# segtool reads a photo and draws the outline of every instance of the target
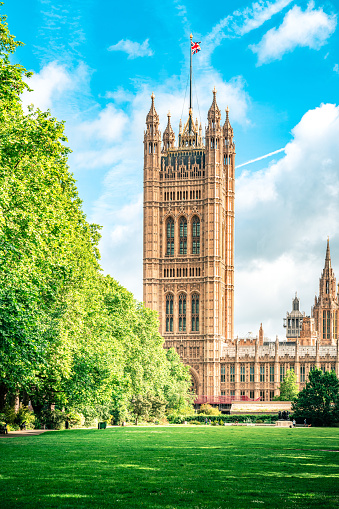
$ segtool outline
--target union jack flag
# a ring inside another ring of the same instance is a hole
[[[191,41],[191,48],[192,54],[195,54],[199,52],[200,50],[201,52],[200,43],[202,41],[196,42],[195,42]]]

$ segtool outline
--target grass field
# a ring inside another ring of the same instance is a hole
[[[162,427],[110,428],[104,430],[76,430],[49,432],[39,436],[0,438],[0,508],[109,508],[214,508],[334,508],[339,507],[339,429],[306,428],[284,429],[254,427]]]

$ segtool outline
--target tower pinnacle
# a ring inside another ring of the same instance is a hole
[[[325,268],[326,268],[330,269],[331,267],[330,247],[329,246],[329,236],[327,239],[327,240],[326,258],[325,259]]]

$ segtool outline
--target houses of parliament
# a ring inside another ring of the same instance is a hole
[[[291,312],[285,317],[286,339],[271,341],[265,338],[262,325],[256,338],[234,338],[234,218],[235,182],[235,145],[228,107],[223,118],[217,103],[217,92],[213,90],[212,102],[207,117],[208,122],[204,134],[190,107],[187,122],[179,125],[179,133],[177,142],[172,127],[170,113],[163,134],[159,131],[159,117],[156,111],[154,94],[151,98],[151,106],[146,118],[146,129],[144,133],[144,203],[143,252],[143,299],[146,306],[158,312],[160,321],[160,332],[164,339],[164,348],[175,348],[184,363],[190,366],[196,405],[206,402],[221,407],[229,401],[254,400],[269,401],[279,394],[279,387],[288,369],[294,369],[300,390],[304,387],[309,371],[315,367],[325,370],[335,370],[339,376],[339,345],[338,341],[339,291],[331,264],[329,240],[327,244],[324,268],[320,279],[319,292],[309,317],[300,311],[298,296],[293,299]]]

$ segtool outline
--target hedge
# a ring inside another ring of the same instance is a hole
[[[212,422],[221,420],[225,423],[232,423],[236,422],[243,423],[247,422],[258,423],[274,423],[279,419],[278,415],[263,414],[257,415],[233,415],[229,415],[221,414],[217,416],[198,414],[187,416],[179,416],[171,418],[169,417],[168,419],[171,424],[181,424],[186,421],[187,422],[196,421],[204,423],[206,418]]]

